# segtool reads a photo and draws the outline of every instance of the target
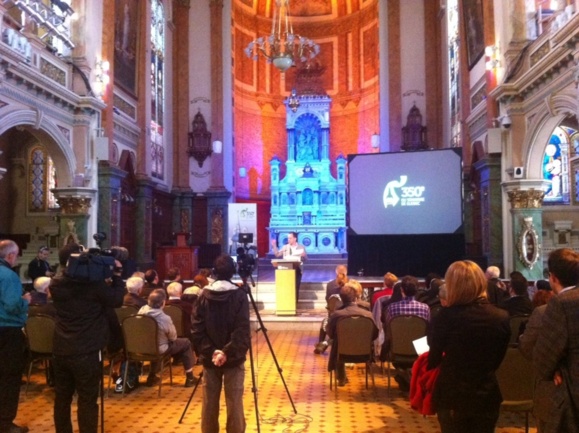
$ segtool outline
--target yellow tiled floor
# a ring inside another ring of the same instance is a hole
[[[274,331],[267,333],[297,412],[293,412],[289,397],[262,332],[253,333],[254,361],[261,432],[294,433],[305,431],[320,433],[370,433],[374,432],[431,433],[440,432],[435,416],[425,418],[410,409],[407,397],[399,392],[394,381],[390,399],[387,394],[387,378],[381,374],[379,367],[375,368],[376,386],[365,390],[365,372],[362,364],[347,372],[350,383],[336,391],[329,389],[329,375],[327,371],[327,355],[314,355],[313,350],[318,331]],[[157,388],[140,387],[132,393],[124,397],[111,391],[110,397],[105,398],[105,432],[124,433],[160,433],[200,431],[201,387],[196,392],[181,424],[178,423],[193,389],[183,387],[184,377],[181,366],[174,366],[174,385],[170,388],[168,374],[164,377],[162,397],[157,398]],[[17,423],[29,426],[32,433],[53,432],[52,409],[54,398],[53,390],[45,385],[42,370],[37,370],[31,382],[27,397],[23,385]],[[248,432],[258,432],[249,361],[246,365],[246,387],[244,403]],[[497,429],[498,433],[524,432],[524,416],[517,414],[502,414]],[[225,411],[223,407],[220,419],[224,430]],[[73,404],[73,415],[76,423],[76,408]],[[196,374],[200,373],[200,367],[196,367]]]

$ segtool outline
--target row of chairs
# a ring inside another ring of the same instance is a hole
[[[519,412],[524,412],[526,417],[525,430],[528,433],[529,427],[529,414],[533,408],[534,385],[535,379],[531,362],[524,357],[517,347],[510,346],[496,374],[503,398],[502,409],[506,411]],[[357,316],[340,319],[337,325],[337,339],[339,343],[337,349],[338,361],[353,363],[364,363],[366,367],[366,390],[368,386],[368,373],[371,373],[373,386],[375,386],[372,364],[374,363],[374,350],[372,338],[373,326],[372,320],[366,317]],[[418,356],[412,342],[425,336],[427,331],[427,321],[417,316],[398,316],[390,322],[387,332],[389,336],[390,345],[386,355],[388,382],[388,396],[391,388],[390,363],[413,363]],[[330,371],[330,389],[334,386],[337,391],[337,379]],[[513,328],[519,329],[517,324],[513,324]]]
[[[126,306],[116,309],[117,316],[122,327],[125,345],[124,350],[112,353],[105,351],[104,355],[111,367],[116,362],[122,360],[140,362],[161,362],[161,376],[168,363],[170,372],[170,382],[172,386],[172,379],[171,356],[169,352],[160,353],[158,347],[158,325],[154,318],[137,314],[137,308]],[[45,362],[48,369],[47,361],[52,358],[53,348],[53,339],[55,328],[55,321],[53,317],[42,314],[29,315],[25,328],[30,358],[27,374],[27,381],[25,392],[27,396],[33,364],[37,362]],[[168,305],[167,312],[175,322],[180,320],[182,312],[178,307]],[[108,389],[109,391],[112,383],[112,368],[109,368]],[[123,380],[126,384],[128,368],[125,368]],[[162,381],[160,381],[158,395],[161,396]],[[180,329],[179,322],[174,324]]]

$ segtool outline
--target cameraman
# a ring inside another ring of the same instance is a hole
[[[101,351],[107,343],[109,337],[108,314],[114,308],[122,306],[125,289],[121,278],[122,268],[119,261],[115,259],[115,267],[111,279],[96,282],[74,279],[66,272],[71,254],[82,252],[82,247],[75,243],[64,246],[59,252],[59,264],[65,267],[62,275],[55,277],[51,283],[50,290],[56,311],[56,326],[53,345],[55,384],[54,418],[56,433],[73,433],[71,418],[71,404],[75,390],[77,394],[79,430],[84,433],[97,433],[98,423],[98,405],[97,401],[100,389],[99,384],[102,379],[101,362]]]

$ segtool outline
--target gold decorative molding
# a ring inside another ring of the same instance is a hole
[[[79,214],[85,215],[88,214],[88,211],[91,206],[91,197],[79,197],[65,196],[61,196],[57,197],[57,201],[61,209],[62,214],[72,215]]]
[[[518,190],[508,191],[508,197],[511,204],[511,209],[537,209],[542,207],[543,200],[545,193],[544,191],[540,190],[531,189],[527,190],[523,190],[517,189]]]
[[[529,269],[532,269],[538,261],[540,256],[541,246],[538,235],[534,227],[532,217],[525,217],[522,222],[522,226],[517,239],[517,248],[519,260]]]
[[[41,58],[40,65],[41,74],[63,86],[67,85],[66,84],[66,72],[50,62],[43,58]]]

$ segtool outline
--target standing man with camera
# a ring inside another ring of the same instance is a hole
[[[203,368],[203,399],[201,429],[202,433],[219,433],[219,406],[221,390],[224,386],[227,411],[226,433],[244,433],[246,425],[243,407],[243,397],[246,354],[251,343],[249,319],[249,305],[247,292],[230,282],[236,270],[234,260],[229,255],[221,255],[215,260],[214,267],[215,281],[203,289],[198,299],[192,323],[192,334],[193,344],[197,348]]]
[[[28,307],[31,297],[30,293],[23,295],[22,285],[18,276],[12,269],[17,263],[19,251],[18,245],[10,240],[1,240],[0,245],[0,433],[27,433],[29,428],[18,426],[13,422],[17,414],[22,374],[26,359],[25,354],[26,344],[24,335],[22,331],[27,318]]]
[[[59,261],[61,266],[65,266],[63,273],[53,279],[50,289],[56,312],[56,326],[53,345],[55,384],[54,418],[56,433],[73,433],[71,418],[71,405],[74,393],[78,394],[78,422],[80,433],[97,433],[98,425],[98,397],[102,378],[101,361],[101,350],[106,346],[109,336],[107,312],[122,305],[125,291],[123,282],[121,278],[122,268],[119,261],[115,260],[115,265],[111,277],[100,281],[92,281],[67,273],[70,255],[82,252],[82,247],[77,244],[68,244],[59,251]]]
[[[275,257],[282,257],[289,260],[297,258],[300,262],[300,266],[296,270],[296,289],[295,287],[296,305],[299,299],[299,291],[302,277],[303,265],[304,262],[307,258],[307,254],[305,246],[298,243],[297,240],[298,236],[296,232],[290,232],[288,235],[288,243],[278,250],[276,239],[272,239],[271,243]]]

